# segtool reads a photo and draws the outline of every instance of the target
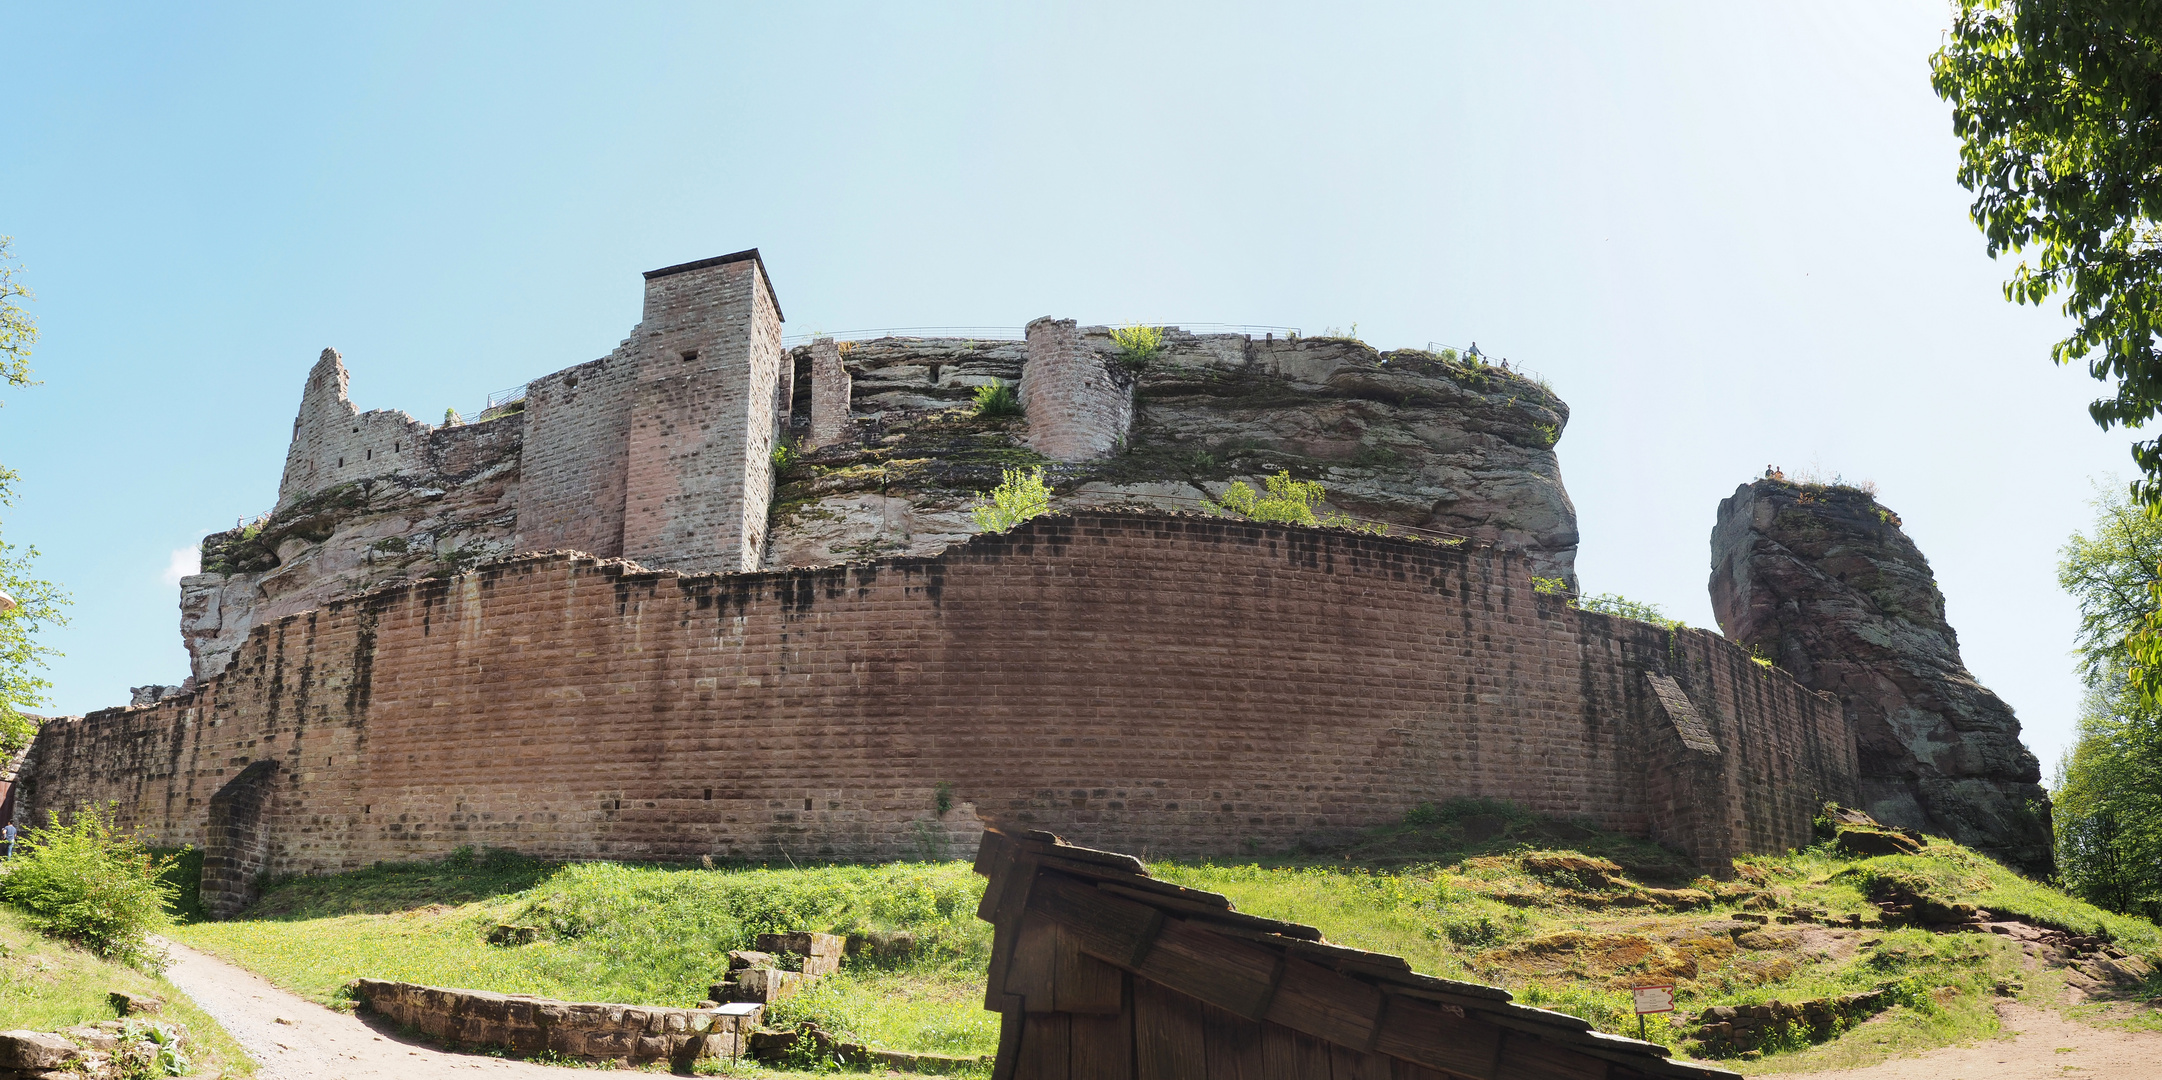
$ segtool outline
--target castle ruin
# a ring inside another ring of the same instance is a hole
[[[649,272],[642,321],[611,355],[533,380],[522,400],[443,427],[353,405],[342,358],[327,349],[308,376],[275,508],[259,522],[205,539],[203,572],[183,581],[182,627],[195,670],[181,687],[147,688],[134,705],[46,723],[23,766],[23,816],[112,799],[128,825],[206,850],[205,901],[236,911],[261,872],[322,872],[488,845],[559,858],[883,858],[967,851],[987,816],[1150,855],[1227,854],[1341,838],[1450,797],[1490,797],[1660,840],[1720,873],[1733,855],[1805,845],[1820,802],[1860,797],[1854,723],[1839,704],[1714,633],[1621,620],[1571,607],[1576,527],[1553,451],[1569,412],[1544,384],[1471,358],[1272,333],[1167,331],[1164,351],[1140,366],[1119,355],[1105,328],[1039,318],[1022,339],[896,338],[783,346],[781,308],[756,251]],[[1229,520],[1196,512],[1228,483],[1284,469],[1328,483],[1327,506],[1392,534]],[[975,535],[968,504],[1013,466],[1043,466],[1055,484],[1054,513],[998,535]],[[1024,417],[976,417],[968,396],[989,384],[1016,387]]]

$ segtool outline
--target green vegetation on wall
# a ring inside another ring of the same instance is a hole
[[[1043,466],[1024,469],[1016,468],[1003,470],[1002,481],[997,487],[983,494],[972,508],[973,521],[978,529],[985,532],[1003,532],[1026,520],[1049,512],[1050,491],[1045,479]]]

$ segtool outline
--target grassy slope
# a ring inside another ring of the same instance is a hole
[[[1635,1035],[1626,985],[1674,979],[1682,1008],[1816,998],[1906,980],[1909,1002],[1823,1046],[1779,1048],[1752,1071],[1834,1067],[1997,1033],[1995,990],[2018,983],[2023,999],[2053,1005],[2060,981],[2028,970],[2013,943],[1991,935],[1776,925],[1738,937],[1727,915],[1748,905],[1875,915],[1865,893],[1873,879],[1896,877],[1937,897],[2115,938],[2126,950],[2154,957],[2162,942],[2152,923],[2111,915],[2013,875],[1991,861],[1940,840],[1925,855],[1852,860],[1819,851],[1745,862],[1736,883],[1694,882],[1721,895],[1707,911],[1610,906],[1620,890],[1526,872],[1512,851],[1568,847],[1609,857],[1646,885],[1688,886],[1687,871],[1670,853],[1637,841],[1484,804],[1445,808],[1341,850],[1270,862],[1157,864],[1160,877],[1231,895],[1241,910],[1318,925],[1332,941],[1406,956],[1421,971],[1508,986],[1524,1001],[1585,1016],[1604,1030]],[[855,966],[773,1011],[777,1023],[807,1018],[880,1047],[951,1053],[991,1053],[998,1021],[980,1008],[989,932],[972,914],[983,883],[962,863],[705,870],[602,864],[555,866],[498,855],[485,860],[395,867],[283,883],[242,921],[185,926],[175,935],[319,1001],[334,1002],[343,983],[360,975],[588,1000],[688,1005],[720,974],[726,949],[746,947],[761,929],[912,930],[925,947],[916,962],[888,969]],[[542,941],[511,948],[486,945],[487,931],[502,921],[542,927]],[[1654,1017],[1650,1037],[1689,1050],[1680,1033]]]
[[[229,1076],[251,1076],[255,1065],[218,1025],[165,980],[103,960],[81,949],[48,939],[31,929],[26,919],[15,909],[0,905],[0,1030],[26,1029],[47,1031],[116,1018],[107,993],[116,990],[162,998],[168,1003],[164,1017],[185,1025],[194,1041],[187,1049],[200,1070],[221,1069]]]
[[[181,926],[175,938],[231,960],[319,1003],[336,1004],[347,981],[362,976],[581,1000],[686,1006],[697,1002],[725,974],[727,950],[749,948],[756,933],[773,930],[911,930],[920,944],[916,961],[893,969],[858,964],[772,1011],[777,1021],[811,1017],[884,1048],[960,1054],[995,1051],[999,1020],[980,1006],[991,933],[974,915],[982,884],[965,863],[763,869],[702,870],[600,863],[557,866],[498,854],[482,860],[382,867],[334,877],[296,879],[274,889],[242,920]],[[540,927],[542,940],[512,948],[487,944],[488,931],[505,922]]]

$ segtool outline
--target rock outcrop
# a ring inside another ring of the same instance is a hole
[[[181,627],[195,681],[219,675],[255,626],[396,580],[448,575],[513,552],[523,416],[515,407],[486,414],[476,423],[432,427],[401,413],[358,413],[344,395],[345,373],[335,354],[327,350],[310,383],[334,376],[337,406],[356,421],[385,417],[413,432],[414,445],[392,471],[352,480],[285,501],[257,522],[206,537],[201,544],[201,572],[181,579]]]
[[[1260,478],[1283,469],[1328,487],[1323,510],[1403,528],[1494,541],[1525,552],[1535,574],[1575,581],[1576,522],[1553,449],[1568,421],[1568,407],[1540,382],[1475,360],[1417,350],[1381,353],[1361,342],[1340,338],[1277,339],[1239,334],[1194,335],[1172,328],[1159,354],[1136,366],[1134,422],[1123,447],[1088,462],[1053,462],[1028,450],[1028,419],[977,419],[968,404],[977,386],[1018,383],[1027,356],[1020,342],[949,339],[887,339],[850,343],[844,359],[855,383],[850,438],[800,458],[778,476],[766,566],[813,565],[884,554],[931,554],[973,533],[969,506],[1009,468],[1041,464],[1054,485],[1053,510],[1132,505],[1194,511],[1238,480],[1260,488]],[[1118,351],[1104,327],[1084,327],[1081,343],[1116,364]]]
[[[1525,551],[1535,574],[1573,581],[1577,528],[1553,448],[1567,422],[1568,408],[1539,382],[1472,359],[1412,350],[1383,353],[1349,339],[1254,340],[1242,334],[1197,335],[1171,330],[1162,352],[1134,371],[1135,405],[1129,437],[1113,453],[1087,461],[1055,462],[1029,449],[1027,418],[978,418],[970,398],[979,386],[1018,385],[1027,356],[1023,342],[893,338],[843,344],[850,412],[830,445],[778,460],[763,563],[768,568],[822,565],[895,554],[933,554],[976,533],[970,506],[1013,467],[1044,465],[1055,488],[1054,511],[1131,504],[1193,511],[1231,485],[1284,470],[1328,485],[1327,504],[1319,508],[1414,531],[1494,541]],[[302,421],[382,448],[318,463],[361,475],[316,490],[291,461],[278,507],[258,522],[204,538],[201,573],[182,580],[182,631],[198,681],[220,673],[254,627],[395,580],[448,575],[518,550],[521,536],[555,536],[524,468],[528,420],[520,402],[467,424],[433,427],[397,411],[359,411],[346,396],[347,374],[335,351],[326,351],[309,376]],[[815,345],[794,349],[792,423],[796,446],[809,446]],[[1103,327],[1079,329],[1079,345],[1115,365],[1118,351]]]
[[[1898,517],[1860,489],[1766,479],[1743,485],[1721,504],[1711,542],[1711,601],[1724,634],[1780,664],[1804,685],[1838,696],[1856,733],[1864,808],[1880,821],[1952,838],[2038,876],[2053,869],[2048,801],[2036,757],[2022,744],[2014,711],[1965,669],[1928,562],[1901,529]]]

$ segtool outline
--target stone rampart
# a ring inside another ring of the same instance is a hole
[[[1507,550],[1162,514],[1076,513],[977,538],[940,555],[807,570],[688,577],[565,552],[519,556],[459,576],[388,587],[256,628],[227,671],[183,696],[44,724],[23,775],[38,811],[108,800],[164,843],[222,844],[206,831],[213,798],[255,761],[279,763],[274,794],[259,801],[271,872],[331,871],[485,845],[562,858],[889,857],[967,851],[979,812],[1111,848],[1169,856],[1283,848],[1394,821],[1421,803],[1479,795],[1666,841],[1716,869],[1730,855],[1806,844],[1818,800],[1854,797],[1853,745],[1838,706],[1716,636],[1583,613],[1532,589],[1523,558]],[[1696,714],[1693,723],[1661,703],[1651,675],[1664,675]]]

